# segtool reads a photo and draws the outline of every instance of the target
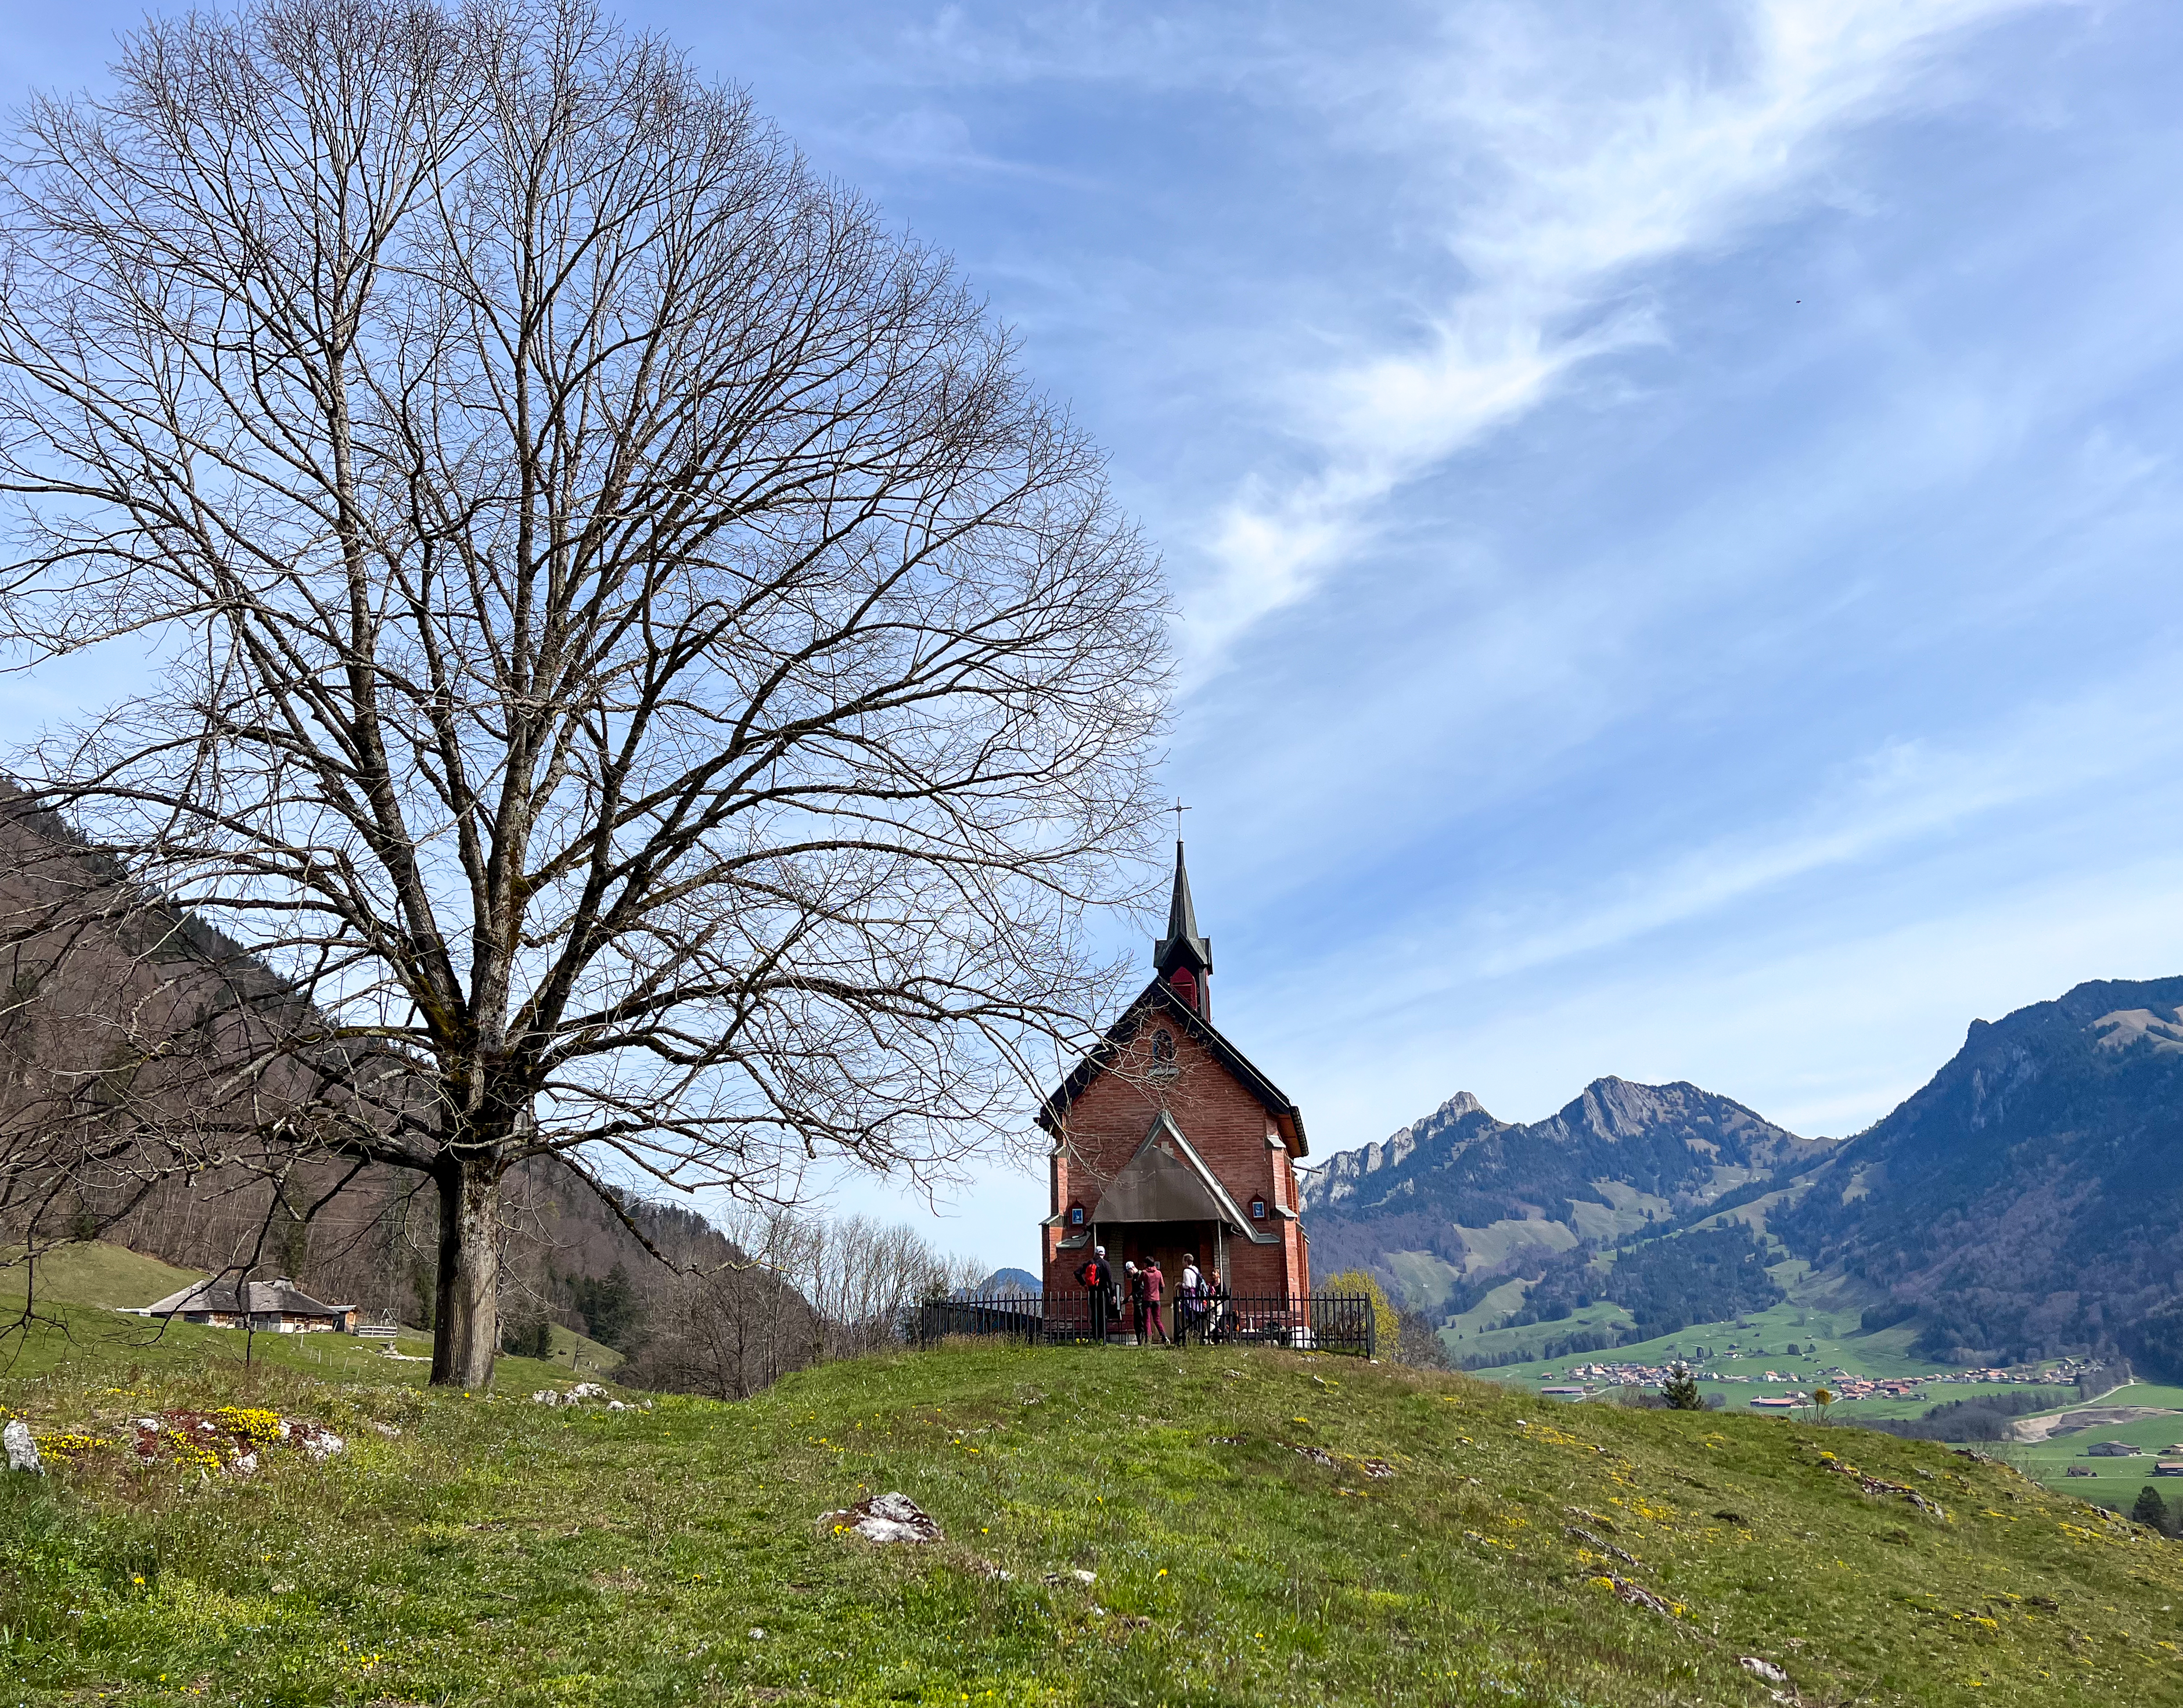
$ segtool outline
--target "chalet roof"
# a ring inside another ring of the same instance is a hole
[[[1177,1026],[1195,1038],[1292,1135],[1292,1156],[1309,1154],[1300,1110],[1213,1026],[1193,1011],[1162,977],[1156,977],[1126,1008],[1097,1044],[1043,1103],[1036,1117],[1042,1128],[1053,1132],[1069,1106],[1130,1043],[1147,1021],[1154,1018]]]
[[[272,1282],[207,1280],[192,1284],[145,1308],[145,1316],[168,1316],[200,1311],[241,1315],[338,1316],[355,1308],[352,1305],[325,1304],[303,1293],[291,1281],[281,1279]]]

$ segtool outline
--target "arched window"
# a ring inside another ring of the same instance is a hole
[[[1172,1062],[1175,1056],[1175,1043],[1172,1033],[1164,1028],[1155,1031],[1153,1038],[1153,1057],[1158,1062]]]
[[[1069,1206],[1068,1212],[1068,1225],[1073,1227],[1079,1227],[1084,1226],[1086,1221],[1086,1211],[1084,1206],[1080,1204],[1075,1204]]]
[[[1254,1196],[1250,1202],[1250,1213],[1253,1220],[1264,1220],[1267,1214],[1266,1200],[1261,1196]]]

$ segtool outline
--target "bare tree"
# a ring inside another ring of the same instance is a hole
[[[619,1375],[641,1385],[703,1394],[724,1399],[742,1399],[826,1355],[826,1327],[791,1280],[813,1247],[819,1225],[794,1210],[769,1206],[732,1216],[728,1231],[740,1257],[726,1265],[683,1264],[677,1271],[654,1270],[644,1288],[652,1331]]]
[[[884,1224],[863,1216],[802,1223],[802,1238],[786,1249],[783,1269],[816,1313],[825,1337],[820,1353],[830,1357],[855,1357],[899,1343],[905,1317],[919,1299],[974,1283],[981,1271],[974,1262],[940,1253],[909,1226]]]
[[[777,1161],[830,1152],[924,1177],[1012,1124],[1030,1053],[1080,1043],[1104,989],[1086,929],[1092,911],[1137,893],[1165,677],[1158,568],[1111,505],[1096,452],[1016,371],[1013,348],[936,254],[886,231],[866,203],[813,175],[742,97],[576,0],[257,0],[237,13],[150,23],[125,41],[111,95],[33,102],[0,171],[0,483],[19,501],[7,632],[33,662],[133,634],[158,663],[147,692],[23,756],[25,780],[155,895],[217,926],[264,968],[275,993],[221,1035],[216,1147],[305,1143],[429,1175],[441,1201],[435,1381],[484,1383],[495,1344],[495,1194],[516,1160],[556,1152],[592,1177],[763,1193]]]

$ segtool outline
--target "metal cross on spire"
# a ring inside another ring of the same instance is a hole
[[[1177,819],[1177,837],[1179,843],[1182,839],[1182,825],[1181,814],[1192,809],[1186,805],[1178,796],[1171,809]]]

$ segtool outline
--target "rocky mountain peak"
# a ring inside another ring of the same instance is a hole
[[[1317,1168],[1304,1174],[1300,1182],[1300,1199],[1304,1210],[1328,1208],[1355,1197],[1364,1182],[1372,1177],[1401,1167],[1423,1144],[1428,1144],[1456,1129],[1499,1127],[1475,1095],[1466,1091],[1455,1093],[1430,1115],[1382,1139],[1334,1154]]]

